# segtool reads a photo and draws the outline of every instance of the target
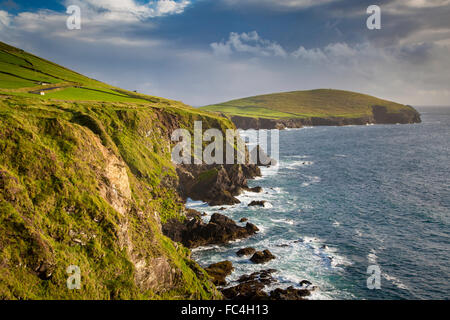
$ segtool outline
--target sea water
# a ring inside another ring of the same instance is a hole
[[[259,227],[260,231],[256,236],[221,246],[204,247],[194,250],[193,257],[203,266],[225,260],[231,260],[236,270],[227,280],[233,285],[240,276],[264,269],[273,268],[279,270],[274,275],[277,280],[273,287],[300,287],[299,282],[306,279],[319,288],[312,294],[312,299],[450,299],[450,108],[419,108],[424,123],[407,125],[386,125],[308,128],[280,131],[280,162],[277,168],[263,168],[263,177],[250,181],[250,186],[264,187],[263,193],[245,193],[239,197],[241,204],[226,207],[226,211],[218,211],[218,207],[209,207],[203,203],[190,201],[188,206],[209,214],[220,212],[237,221],[244,217]],[[238,257],[235,251],[250,246],[260,250],[269,249],[277,258],[264,265],[252,264],[247,257]],[[371,290],[367,287],[368,267],[376,265],[381,269],[381,289]],[[252,200],[267,200],[266,207],[247,207]],[[253,134],[249,131],[241,134]]]

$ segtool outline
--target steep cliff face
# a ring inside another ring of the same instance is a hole
[[[336,126],[355,125],[378,124],[405,124],[420,123],[421,121],[420,115],[414,108],[409,107],[399,112],[389,112],[385,106],[372,106],[372,115],[351,118],[341,117],[318,117],[290,118],[273,119],[233,116],[229,117],[238,128],[246,130],[251,129],[273,129],[300,128],[306,126]]]
[[[205,114],[171,101],[148,104],[59,102],[24,98],[2,97],[0,101],[0,299],[150,299],[157,298],[180,299],[212,299],[221,297],[204,271],[191,259],[189,250],[163,236],[160,225],[169,219],[184,219],[184,202],[178,193],[180,184],[176,169],[170,160],[171,132],[178,127],[191,129],[193,120],[202,120],[205,128],[212,127],[224,129],[233,125],[225,119]],[[81,271],[81,290],[69,290],[65,284],[69,275],[65,272],[69,265],[79,266]]]

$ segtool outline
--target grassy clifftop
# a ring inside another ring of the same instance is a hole
[[[190,259],[190,252],[161,234],[161,223],[170,218],[183,218],[184,206],[177,192],[178,177],[170,158],[170,133],[177,127],[191,129],[193,120],[202,120],[205,127],[228,128],[234,126],[228,120],[190,107],[175,101],[128,92],[91,79],[5,44],[0,45],[0,299],[212,299],[221,297],[204,271]],[[69,290],[66,285],[67,276],[66,270],[71,264],[81,268],[81,290]],[[35,94],[45,90],[45,95]]]
[[[234,116],[265,118],[270,119],[279,119],[288,118],[290,119],[315,117],[320,118],[341,117],[346,118],[358,118],[372,115],[372,106],[382,106],[386,107],[389,113],[398,113],[403,111],[412,109],[411,107],[367,95],[353,92],[328,89],[317,89],[319,90],[299,91],[270,94],[240,99],[203,107],[200,109],[216,112],[220,112]]]

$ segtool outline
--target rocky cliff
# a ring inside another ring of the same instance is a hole
[[[355,125],[378,124],[405,124],[420,123],[421,121],[420,115],[414,108],[410,107],[406,110],[403,110],[399,112],[388,112],[387,108],[383,106],[372,106],[372,115],[352,118],[340,117],[323,117],[285,118],[277,119],[257,118],[253,117],[233,116],[229,116],[232,121],[238,128],[246,130],[251,129],[274,129],[297,128],[301,128],[305,126],[336,126]]]
[[[206,200],[216,198],[221,192],[228,201],[246,185],[246,178],[258,173],[248,171],[246,167],[217,168],[217,177],[208,181],[216,186],[215,190],[202,196],[201,184],[209,185],[206,181],[197,181],[209,168],[200,168],[192,174],[197,183],[190,184],[171,162],[171,134],[175,128],[192,128],[194,120],[202,121],[205,129],[212,128],[224,129],[234,127],[228,120],[193,109],[176,102],[161,99],[159,103],[143,104],[49,101],[36,99],[11,97],[0,97],[0,299],[213,299],[222,297],[204,271],[191,259],[189,250],[162,235],[162,223],[185,219],[184,197],[192,195]],[[66,285],[69,275],[66,271],[73,264],[81,269],[81,290],[69,290]]]

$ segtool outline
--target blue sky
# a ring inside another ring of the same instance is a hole
[[[124,88],[183,101],[196,106],[264,93],[319,88],[335,88],[362,92],[412,105],[450,105],[450,0],[203,0],[160,0],[148,1],[126,0],[72,0],[34,1],[0,0],[0,40],[27,50],[92,77]],[[366,26],[367,8],[371,3],[381,6],[382,30],[368,30]],[[65,9],[73,3],[81,8],[81,30],[67,30]]]

